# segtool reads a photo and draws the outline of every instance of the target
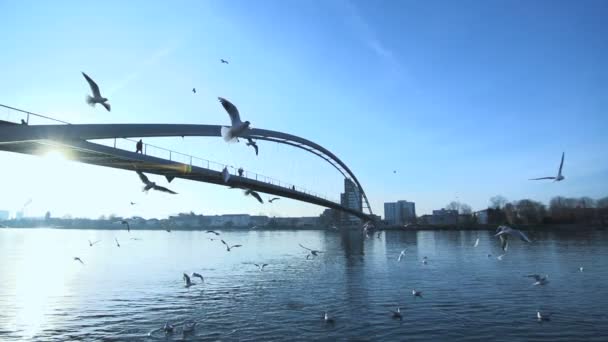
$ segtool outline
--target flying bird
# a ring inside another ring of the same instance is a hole
[[[506,257],[506,253],[504,254],[500,254],[502,255],[497,256],[497,260],[502,261],[504,257],[505,255]]]
[[[111,108],[109,103],[107,103],[108,99],[101,96],[99,87],[88,75],[82,72],[82,74],[88,83],[92,92],[93,96],[87,95],[86,101],[89,105],[93,106],[98,103],[105,107],[108,112],[112,109]]]
[[[254,263],[255,266],[258,267],[259,270],[262,271],[263,271],[264,267],[269,265],[265,263],[264,264],[260,264]]]
[[[192,92],[195,94],[196,93],[196,89],[194,88],[192,88]]]
[[[259,150],[258,152],[258,147],[257,143],[250,138],[247,138],[248,142],[247,141],[246,146],[250,146],[254,149],[257,157]]]
[[[119,247],[121,247],[116,237],[115,240],[117,247],[121,248]]]
[[[222,238],[221,242],[226,246],[226,250],[229,252],[230,252],[232,248],[242,247],[242,245],[238,244],[230,246],[231,245],[228,245]]]
[[[231,176],[226,166],[225,166],[222,171],[222,178],[224,182],[224,183],[228,183],[229,180]]]
[[[562,175],[562,171],[563,167],[565,153],[563,151],[560,164],[557,176],[553,177],[544,177],[529,179],[532,180],[536,180],[553,179],[555,183],[561,181],[566,178]]]
[[[220,59],[221,63],[225,64],[229,64],[229,62],[228,61],[224,59]]]
[[[475,242],[473,247],[477,247],[479,243],[479,238],[477,238]]]
[[[583,272],[584,270],[585,269],[581,266],[580,268],[579,266],[579,272]]]
[[[73,260],[75,261],[79,261],[80,263],[84,265],[84,262],[80,259],[82,258],[77,257],[74,257]]]
[[[202,275],[198,273],[194,272],[193,272],[191,276],[194,278],[195,277],[196,277],[200,278],[203,283],[204,283],[204,279]]]
[[[250,189],[245,189],[244,193],[246,196],[250,195],[256,199],[262,204],[264,203],[261,197],[257,192]]]
[[[136,203],[134,202],[130,202],[130,205],[136,205]]]
[[[545,285],[549,282],[548,279],[548,275],[542,276],[538,274],[532,274],[525,276],[528,277],[533,278],[535,279],[535,283],[532,284],[536,286],[541,285]]]
[[[494,235],[500,238],[501,243],[501,247],[506,253],[508,246],[508,236],[510,235],[518,238],[526,242],[530,243],[531,241],[525,233],[517,229],[512,228],[508,226],[502,225],[497,228],[497,233]]]
[[[269,199],[268,202],[271,203],[277,200],[280,200],[280,198],[276,197]]]
[[[125,220],[121,220],[120,222],[122,225],[126,225],[128,232],[130,232],[130,227],[129,222]]]
[[[405,253],[407,249],[405,249],[401,251],[398,257],[398,262],[400,262],[401,261],[404,256],[405,258]]]
[[[185,283],[185,287],[187,288],[193,285],[194,285],[191,281],[190,277],[185,273],[183,273],[183,279]]]
[[[221,97],[217,97],[228,114],[231,120],[231,127],[223,126],[221,128],[221,135],[226,142],[231,142],[238,141],[238,137],[249,128],[251,122],[247,121],[243,122],[241,121],[239,112],[236,106],[229,101]]]
[[[206,233],[211,233],[217,236],[218,236],[221,234],[213,230],[207,230]]]
[[[402,319],[402,315],[399,307],[397,307],[396,311],[391,311],[392,313],[392,317],[396,319],[400,319],[400,320]]]
[[[423,298],[422,293],[421,291],[417,291],[414,289],[413,291],[412,289],[412,294],[414,297],[418,297]]]
[[[133,237],[131,237],[130,240],[138,241],[143,240],[141,238]]]
[[[309,251],[310,252],[307,256],[306,259],[310,259],[309,258],[311,255],[315,257],[318,256],[318,253],[323,253],[322,251],[311,249],[304,246],[300,244],[299,245],[300,247]]]
[[[96,244],[100,242],[100,240],[94,241],[96,242],[91,242],[91,240],[88,240],[90,247],[91,247]]]
[[[140,179],[145,185],[142,191],[147,193],[150,189],[151,189],[172,194],[177,194],[177,193],[164,187],[156,185],[156,183],[150,181],[147,176],[140,171],[136,170],[137,174],[138,174]]]

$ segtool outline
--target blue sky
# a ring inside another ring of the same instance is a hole
[[[230,99],[254,127],[290,132],[322,144],[346,162],[361,180],[376,212],[382,213],[382,202],[403,199],[417,202],[417,214],[427,213],[457,198],[481,210],[491,196],[501,194],[510,199],[532,198],[545,201],[556,195],[601,197],[608,195],[608,38],[608,3],[604,1],[328,1],[195,1],[155,2],[146,1],[87,3],[81,1],[44,3],[23,1],[1,2],[0,103],[46,114],[74,123],[180,123],[227,124],[229,119],[217,101],[217,95]],[[32,216],[50,210],[55,215],[97,216],[104,214],[159,216],[190,210],[203,214],[244,213],[284,216],[320,214],[322,208],[285,199],[265,206],[223,187],[177,180],[170,185],[181,195],[141,194],[137,176],[128,172],[34,157],[1,153],[3,192],[0,208],[15,210],[30,197]],[[206,138],[147,139],[146,141],[284,180],[338,198],[343,185],[340,175],[322,161],[284,146],[260,142],[260,156],[256,158],[248,147]],[[90,107],[83,100],[88,90],[80,71],[92,75],[112,104],[112,112]],[[527,178],[554,175],[562,151],[566,152],[564,183],[532,182]],[[0,110],[1,120],[15,118]],[[230,65],[219,64],[220,57],[230,60]],[[130,200],[142,203],[134,208],[127,205]]]

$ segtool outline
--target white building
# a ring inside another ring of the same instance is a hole
[[[390,224],[397,225],[401,225],[414,222],[416,218],[415,206],[415,202],[410,202],[403,200],[395,202],[390,202],[384,203],[384,216],[386,221]]]
[[[345,206],[345,207],[362,211],[362,195],[359,189],[354,182],[349,179],[345,178],[344,183],[344,193],[341,194],[341,205]],[[342,220],[344,224],[360,224],[361,220],[355,216],[348,214],[344,214]]]

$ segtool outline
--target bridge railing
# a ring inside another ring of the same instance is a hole
[[[199,167],[221,172],[226,166],[231,175],[238,175],[238,168],[225,164],[190,155],[147,143],[142,143],[142,154],[169,160],[187,165]],[[31,125],[32,124],[64,124],[69,125],[71,123],[43,115],[0,104],[0,120]],[[257,173],[249,171],[243,171],[241,176],[250,179],[289,189],[337,203],[340,202],[326,196],[299,186]],[[136,151],[136,145],[138,140],[127,138],[115,138],[113,139],[104,139],[94,141],[104,145],[127,151]]]

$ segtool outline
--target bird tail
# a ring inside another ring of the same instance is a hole
[[[85,99],[86,99],[87,104],[91,105],[89,106],[94,106],[95,104],[93,97],[89,95],[87,95]]]
[[[231,128],[232,127],[222,126],[221,129],[221,135],[226,142],[233,143],[237,141],[236,137],[232,135]]]

